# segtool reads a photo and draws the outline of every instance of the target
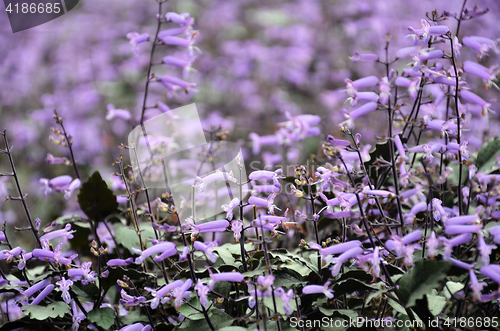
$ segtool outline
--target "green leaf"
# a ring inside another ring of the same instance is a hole
[[[222,246],[216,247],[213,248],[213,251],[217,253],[224,263],[225,264],[229,265],[233,265],[235,261],[235,260],[232,254],[228,249],[230,245],[227,244]]]
[[[482,171],[487,174],[493,171],[493,167],[496,163],[496,156],[500,155],[500,137],[495,137],[486,143],[479,151],[477,155],[476,162],[476,166],[478,171]]]
[[[230,327],[225,327],[219,330],[220,331],[246,331],[247,329],[242,327],[234,326],[228,326]]]
[[[417,299],[422,299],[425,294],[430,294],[432,290],[439,286],[439,281],[443,279],[452,265],[452,262],[448,261],[428,260],[420,260],[422,259],[416,261],[414,265],[399,281],[399,292],[402,302],[409,307],[414,306]]]
[[[378,288],[371,286],[368,285],[356,279],[351,278],[344,281],[338,282],[336,282],[333,288],[334,292],[337,297],[344,294],[347,294],[355,292],[362,292],[367,291],[378,290]]]
[[[452,296],[452,295],[461,290],[465,287],[464,284],[458,282],[448,281],[447,283],[446,281],[446,285],[443,290],[443,293],[448,300],[450,300]]]
[[[403,306],[402,306],[398,303],[392,299],[390,298],[388,298],[387,301],[390,306],[396,311],[401,314],[406,315],[407,315],[407,313]]]
[[[85,285],[81,284],[81,282],[75,282],[71,289],[80,301],[88,301],[92,302],[93,301],[97,298],[99,291],[99,290],[95,284],[91,283],[89,283]]]
[[[441,313],[446,304],[446,298],[442,296],[434,294],[429,294],[431,295],[427,295],[428,305],[429,310],[432,314],[432,315],[436,316]]]
[[[209,313],[209,317],[212,324],[217,331],[225,327],[229,326],[233,323],[234,319],[223,311],[216,309],[212,309]],[[210,331],[210,328],[205,319],[194,320],[186,319],[182,324],[178,326],[174,329],[175,331],[182,330]]]
[[[273,271],[274,278],[275,276],[274,285],[276,287],[282,287],[289,288],[295,285],[296,286],[303,285],[307,283],[308,282],[303,281],[298,273],[293,270],[291,270],[287,268],[283,268],[282,270],[278,270],[274,272]]]
[[[78,202],[82,210],[89,218],[97,221],[102,220],[107,216],[118,211],[118,205],[115,194],[108,188],[106,183],[102,178],[100,174],[96,170],[82,186],[78,195]]]
[[[118,244],[120,244],[124,247],[131,251],[132,248],[140,249],[140,244],[138,235],[134,229],[121,223],[114,223],[113,227],[115,234],[115,238]],[[143,243],[145,243],[147,247],[151,247],[150,239],[155,237],[153,228],[144,224],[141,224],[141,236]]]
[[[30,317],[37,320],[45,320],[49,318],[55,318],[59,317],[62,318],[65,314],[69,312],[69,307],[66,303],[62,302],[54,302],[47,306],[31,305],[24,305],[21,309],[25,314],[29,314]]]
[[[277,312],[282,315],[286,315],[286,313],[283,307],[283,302],[280,296],[276,296],[275,295]],[[274,306],[272,297],[265,297],[263,299],[264,301],[264,305],[272,311],[274,311]],[[289,303],[292,310],[292,313],[296,311],[296,304],[295,300],[290,300]]]
[[[103,307],[105,308],[101,308],[94,310],[90,311],[87,316],[88,320],[91,322],[96,324],[101,327],[105,329],[109,329],[114,323],[114,319],[115,317],[113,309],[112,309],[108,307]]]

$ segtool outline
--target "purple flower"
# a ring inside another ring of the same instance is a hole
[[[378,108],[378,104],[375,102],[369,102],[355,109],[348,113],[345,109],[343,110],[344,116],[348,119],[344,122],[340,125],[346,124],[348,127],[352,128],[354,120],[369,113],[374,111]]]
[[[486,87],[496,86],[497,85],[492,81],[496,81],[496,76],[500,73],[500,69],[498,69],[498,64],[493,66],[488,69],[480,64],[470,61],[464,61],[464,71],[476,76],[482,79]]]
[[[20,246],[16,247],[11,250],[4,250],[0,251],[0,260],[4,260],[5,259],[7,263],[10,263],[14,257],[15,256],[20,255],[22,252],[22,250]]]
[[[73,281],[69,280],[66,280],[63,276],[62,279],[56,283],[59,287],[59,288],[62,292],[62,297],[64,301],[66,304],[70,304],[71,300],[71,297],[69,291],[71,285],[73,285]]]
[[[25,301],[29,299],[32,295],[46,287],[50,284],[50,280],[49,279],[45,279],[33,285],[29,288],[25,290],[20,290],[21,294],[21,298],[20,301]]]
[[[217,241],[211,242],[207,244],[198,241],[194,241],[193,247],[197,250],[204,252],[209,260],[213,263],[215,263],[217,259],[217,255],[214,253],[213,248],[219,245]]]
[[[483,266],[488,266],[490,263],[490,257],[492,250],[496,249],[498,247],[495,245],[490,245],[486,244],[482,235],[480,234],[478,237],[479,244],[478,245],[478,249],[480,253],[482,261]]]
[[[355,81],[351,81],[350,79],[345,79],[344,81],[346,84],[346,91],[349,96],[353,96],[358,90],[358,89],[363,88],[375,86],[378,83],[379,79],[375,76],[367,76],[369,77],[364,77],[359,79]]]
[[[439,246],[439,240],[437,239],[434,231],[433,230],[430,236],[427,240],[426,243],[426,247],[428,251],[428,255],[432,260],[435,256],[437,251],[437,249]]]
[[[494,237],[493,240],[496,244],[500,244],[500,226],[495,226],[489,229],[489,234],[493,236]]]
[[[284,177],[281,176],[282,171],[281,167],[275,171],[274,172],[265,170],[260,170],[250,173],[249,178],[249,179],[254,180],[272,180],[275,187],[279,188],[280,184],[279,179]]]
[[[389,81],[387,77],[383,77],[380,81],[379,83],[380,97],[380,103],[381,103],[385,105],[387,104],[391,96],[391,87]]]
[[[130,43],[133,47],[133,52],[136,57],[139,53],[139,50],[137,46],[138,45],[149,40],[149,36],[147,33],[141,34],[140,34],[136,32],[129,32],[131,33],[127,33],[126,37],[130,40]]]
[[[78,331],[79,329],[79,325],[81,321],[85,320],[85,315],[82,311],[82,313],[78,313],[78,309],[74,300],[73,300],[71,305],[72,307],[72,322],[73,320],[72,327],[72,331]]]
[[[182,73],[182,77],[185,78],[187,77],[190,70],[191,70],[191,66],[194,61],[197,57],[193,57],[188,60],[183,60],[176,57],[170,56],[165,56],[162,60],[163,64],[171,65],[179,67],[183,69]]]
[[[43,289],[43,291],[29,304],[32,305],[37,305],[49,294],[50,294],[55,287],[53,284],[51,284],[49,285]]]
[[[189,298],[190,296],[191,291],[187,291],[191,286],[192,285],[192,281],[191,279],[187,279],[185,283],[182,286],[173,288],[172,291],[171,295],[174,300],[174,306],[176,310],[180,310],[179,309],[182,304],[183,300]]]
[[[71,278],[78,278],[82,277],[81,281],[83,285],[85,285],[90,282],[94,282],[95,280],[95,272],[91,270],[92,262],[83,262],[80,268],[76,268],[70,269],[68,271],[68,276]]]
[[[362,61],[365,62],[373,62],[378,61],[378,56],[375,54],[362,54],[357,51],[356,50],[351,58],[351,59],[354,63]]]
[[[290,303],[290,300],[294,298],[294,293],[293,289],[288,290],[288,292],[285,292],[283,288],[280,287],[275,290],[275,295],[279,295],[282,300],[283,304],[283,308],[285,312],[285,314],[290,315],[292,312],[292,307]]]
[[[446,26],[440,26],[438,25],[432,26],[430,22],[426,20],[422,19],[421,21],[422,29],[415,29],[411,27],[407,28],[414,34],[408,35],[413,38],[415,46],[419,41],[420,36],[423,44],[427,44],[429,40],[430,36],[438,36],[447,34],[449,32],[449,28]]]
[[[359,247],[349,249],[336,258],[328,258],[326,259],[332,262],[333,262],[333,266],[330,267],[331,272],[333,277],[337,276],[340,271],[342,264],[351,258],[354,258],[363,253],[363,248]]]
[[[233,209],[238,206],[239,206],[240,202],[241,201],[237,198],[235,198],[231,200],[231,202],[227,205],[222,205],[221,207],[224,212],[226,212],[226,217],[228,220],[232,220],[233,218]]]
[[[112,259],[108,260],[107,265],[107,266],[111,267],[116,266],[125,266],[130,264],[133,263],[134,259],[132,257],[125,260],[121,259]]]
[[[40,240],[51,240],[55,238],[62,237],[66,239],[72,239],[73,237],[73,233],[77,231],[71,229],[71,224],[69,223],[67,224],[66,224],[65,228],[47,233],[40,237]]]
[[[491,265],[481,267],[480,270],[481,273],[486,276],[493,280],[499,284],[500,284],[500,266],[491,264]]]
[[[241,232],[243,229],[243,222],[239,220],[233,220],[231,223],[231,231],[233,231],[234,235],[234,240],[238,243],[241,237]]]
[[[481,292],[483,288],[483,287],[487,285],[485,282],[478,282],[477,278],[473,269],[469,269],[469,275],[471,283],[471,285],[470,286],[473,292],[473,299],[474,301],[479,300],[481,300]]]
[[[69,184],[68,188],[64,190],[65,194],[64,195],[65,199],[69,199],[71,196],[74,190],[80,188],[81,184],[81,182],[79,178],[75,179]]]
[[[238,283],[243,281],[244,279],[243,275],[241,273],[237,272],[224,272],[220,273],[211,273],[210,276],[211,280],[208,285],[211,291],[212,290],[213,290],[215,283],[216,282],[223,281],[234,282]]]
[[[53,189],[57,192],[63,192],[65,188],[69,187],[68,186],[72,181],[72,180],[71,176],[65,175],[57,177],[49,180],[44,178],[40,178],[40,184],[44,185],[45,187],[45,195],[49,195]]]
[[[448,239],[444,237],[439,237],[444,246],[443,256],[443,260],[449,260],[451,256],[451,252],[453,248],[454,247],[459,245],[464,244],[472,240],[472,235],[471,237],[470,233],[466,233],[459,236],[457,236],[451,239]]]
[[[482,229],[482,225],[450,225],[452,226],[447,226],[445,230],[445,233],[449,235],[453,235],[467,233],[477,233]]]
[[[327,257],[325,256],[330,255],[340,254],[354,248],[360,247],[362,243],[360,241],[356,240],[352,240],[347,242],[343,243],[336,244],[326,248],[322,248],[321,246],[315,246],[318,244],[312,243],[311,242],[311,247],[319,249],[320,253],[323,257]]]
[[[69,257],[65,257],[61,252],[62,248],[62,243],[57,246],[52,250],[51,249],[48,240],[42,239],[41,241],[42,245],[42,249],[33,249],[32,256],[37,258],[40,260],[51,261],[56,263],[65,265],[69,265],[73,259],[77,257],[77,254],[74,254]]]
[[[199,192],[204,192],[207,184],[217,181],[222,181],[226,182],[237,183],[237,179],[234,176],[232,171],[228,172],[230,173],[220,171],[216,171],[202,178],[200,177],[196,177],[196,179],[198,183],[196,187]]]
[[[331,283],[331,281],[327,281],[323,286],[319,285],[308,285],[303,287],[302,292],[304,294],[324,294],[327,298],[331,299],[334,297],[333,292],[329,287]]]
[[[476,36],[467,36],[462,39],[462,43],[467,46],[477,51],[478,53],[478,57],[477,55],[478,60],[481,60],[486,53],[491,49],[492,49],[496,52],[498,52],[498,42],[492,40],[484,37]]]
[[[165,16],[166,20],[184,26],[193,24],[193,19],[191,18],[189,13],[184,13],[180,14],[173,12],[169,12],[165,14]]]
[[[151,303],[151,307],[152,309],[156,309],[159,305],[165,295],[167,295],[170,291],[174,289],[175,288],[180,287],[185,283],[181,280],[176,280],[166,285],[157,291],[147,287],[145,287],[145,291],[146,290],[152,294],[154,298]],[[169,300],[169,298],[166,299]]]
[[[273,135],[264,136],[260,136],[255,133],[250,133],[249,136],[252,142],[252,150],[253,154],[259,154],[262,146],[277,145],[278,145],[278,140],[277,136]]]
[[[183,80],[177,77],[168,75],[163,75],[158,77],[158,80],[166,87],[170,90],[172,91],[176,89],[175,86],[177,86],[186,90],[190,88],[198,87],[196,83],[190,83]],[[172,37],[171,38],[181,39],[182,38]]]
[[[199,233],[210,232],[222,232],[226,231],[227,227],[229,226],[229,222],[226,220],[219,220],[209,221],[205,223],[199,224],[195,224],[193,220],[187,217],[186,221],[191,229],[191,241],[195,241],[198,237]]]
[[[210,288],[202,283],[200,279],[198,279],[198,281],[195,287],[195,291],[196,290],[199,297],[200,303],[204,308],[207,308],[208,306],[208,298],[207,296],[210,290]]]
[[[64,164],[69,165],[70,163],[70,162],[67,158],[63,157],[63,158],[58,157],[54,157],[52,154],[48,153],[46,158],[45,161],[49,164]]]
[[[489,112],[491,112],[491,103],[487,102],[477,95],[467,90],[461,90],[460,93],[461,98],[471,103],[476,104],[482,107],[482,115],[485,116]]]
[[[406,235],[401,238],[396,235],[392,235],[390,240],[387,240],[386,245],[386,247],[392,250],[394,250],[395,253],[398,258],[403,256],[405,246],[412,242],[416,241],[421,239],[423,235],[421,231],[420,230],[416,230]]]
[[[152,255],[157,254],[161,254],[154,258],[155,262],[161,261],[170,256],[177,254],[177,250],[174,243],[170,242],[158,242],[158,243],[150,247],[143,251],[133,248],[133,252],[140,254],[140,257],[136,258],[135,263],[138,264],[142,264],[146,259]]]
[[[129,306],[136,306],[145,302],[146,300],[147,299],[143,296],[136,297],[128,294],[127,293],[124,289],[121,289],[121,298],[119,301],[122,305]]]
[[[107,107],[107,111],[106,120],[111,120],[114,118],[118,118],[122,119],[126,121],[130,120],[131,116],[130,112],[128,110],[120,109],[115,109],[114,105],[112,104],[108,104]]]

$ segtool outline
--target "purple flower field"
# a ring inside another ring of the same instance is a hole
[[[7,1],[0,17],[0,331],[13,330],[238,331],[247,330],[498,330],[500,326],[500,119],[498,76],[500,72],[500,3],[495,0],[418,1],[276,0],[85,0],[59,18],[14,34],[9,22]]]

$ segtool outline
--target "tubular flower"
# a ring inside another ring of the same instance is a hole
[[[205,223],[199,224],[195,224],[193,220],[187,217],[186,221],[191,228],[191,241],[195,241],[198,237],[200,233],[209,232],[222,232],[226,231],[227,227],[229,226],[229,222],[226,220],[219,220],[209,221]]]
[[[197,250],[204,252],[208,259],[213,263],[215,263],[217,259],[217,255],[214,253],[213,248],[217,246],[218,246],[218,242],[211,242],[207,244],[198,241],[194,241],[193,247]]]
[[[62,279],[55,284],[58,285],[60,290],[62,291],[62,297],[64,301],[66,304],[70,304],[71,300],[71,297],[69,293],[70,286],[73,285],[73,281],[69,280],[66,280],[63,276]]]
[[[328,299],[332,299],[334,297],[333,292],[329,287],[331,283],[331,281],[327,281],[323,286],[319,285],[308,285],[303,287],[302,292],[302,293],[307,294],[324,294]]]

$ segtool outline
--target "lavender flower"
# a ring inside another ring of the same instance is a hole
[[[241,201],[237,198],[233,198],[229,204],[227,205],[222,205],[221,207],[224,212],[226,212],[226,217],[228,220],[232,220],[233,218],[233,209],[238,206],[239,206],[240,202]]]
[[[95,272],[91,270],[92,262],[83,262],[80,267],[81,268],[73,268],[68,270],[68,276],[71,278],[82,278],[81,281],[83,285],[85,285],[90,282],[94,282],[95,280]]]
[[[486,276],[493,280],[499,284],[500,284],[500,266],[498,265],[490,265],[486,266],[483,266],[480,270],[481,273]]]
[[[209,304],[207,296],[210,290],[210,288],[202,283],[200,279],[198,279],[198,281],[195,287],[195,291],[196,290],[199,297],[200,303],[204,308],[208,308],[208,302]]]
[[[194,241],[193,247],[197,250],[204,252],[208,259],[213,263],[215,263],[217,259],[217,255],[214,253],[213,248],[217,246],[218,246],[218,242],[211,242],[207,244],[198,241]]]
[[[195,224],[193,220],[187,217],[186,221],[191,228],[191,241],[195,241],[198,237],[199,233],[210,232],[222,232],[226,230],[230,223],[226,220],[215,220],[200,224]]]
[[[66,280],[63,276],[62,279],[56,283],[59,287],[59,288],[62,292],[62,297],[64,302],[68,304],[70,304],[71,300],[71,297],[69,293],[70,286],[73,285],[73,281],[69,280]]]
[[[191,292],[187,290],[191,287],[192,283],[192,279],[187,279],[185,283],[182,286],[173,288],[172,291],[171,295],[174,300],[174,306],[176,310],[180,310],[179,309],[182,304],[183,300],[189,298]]]
[[[72,180],[71,176],[64,175],[64,176],[55,177],[55,178],[49,180],[44,178],[40,178],[40,184],[41,184],[46,187],[45,188],[45,195],[49,195],[51,192],[53,190],[57,192],[63,192],[68,186],[72,181]]]
[[[107,265],[110,267],[117,266],[126,266],[132,263],[133,263],[134,259],[133,258],[129,258],[125,260],[121,259],[111,259],[107,261]]]
[[[31,305],[37,305],[49,294],[50,294],[55,287],[53,284],[49,284],[51,285],[46,286],[42,291],[30,304]]]
[[[443,259],[445,260],[449,260],[451,256],[451,252],[453,247],[469,242],[472,238],[472,236],[468,233],[466,233],[459,236],[457,236],[451,239],[448,239],[444,237],[439,237],[440,241],[442,242],[444,246]]]
[[[234,234],[234,240],[238,243],[241,237],[241,233],[243,229],[243,222],[239,220],[233,220],[231,223],[231,230]]]
[[[120,295],[121,293],[121,298],[119,301],[122,305],[129,306],[136,306],[141,304],[145,302],[146,300],[147,299],[143,296],[139,296],[139,297],[129,295],[124,289],[121,289]]]
[[[265,170],[253,171],[255,172],[250,173],[249,178],[249,179],[254,180],[272,180],[275,187],[279,188],[280,184],[279,179],[282,178],[281,173],[282,173],[282,169],[280,168],[275,171],[274,172]]]
[[[165,296],[171,291],[175,288],[183,286],[184,282],[181,280],[176,280],[166,285],[157,291],[147,287],[144,289],[146,290],[152,294],[154,298],[151,303],[151,307],[152,309],[156,309]],[[166,299],[169,300],[169,298]]]
[[[46,287],[50,284],[50,280],[49,279],[45,279],[33,285],[29,288],[25,290],[24,291],[20,290],[21,294],[21,301],[25,301],[29,299],[32,295]]]
[[[340,271],[342,264],[351,258],[354,258],[363,253],[363,248],[359,247],[355,247],[348,250],[343,253],[336,258],[328,258],[329,261],[333,262],[333,264],[330,268],[333,277],[337,276]]]
[[[140,257],[136,258],[135,263],[138,264],[142,264],[149,256],[156,254],[160,254],[155,257],[155,262],[159,262],[166,258],[171,256],[177,254],[177,251],[174,243],[170,242],[158,242],[158,243],[150,247],[143,251],[134,248],[132,249],[135,253],[140,254]]]
[[[469,275],[471,283],[471,285],[470,286],[473,292],[473,299],[474,301],[479,300],[481,300],[481,292],[485,285],[488,285],[484,282],[478,282],[477,278],[473,269],[469,269]]]
[[[303,287],[302,292],[302,293],[307,294],[324,294],[328,299],[332,299],[334,297],[333,292],[329,287],[331,283],[331,281],[327,281],[323,286],[319,285],[308,285]]]
[[[244,278],[242,274],[238,272],[223,272],[221,273],[211,273],[210,276],[211,280],[208,285],[211,291],[212,290],[213,290],[215,283],[216,282],[223,281],[234,282],[238,283],[243,281]]]
[[[62,229],[50,232],[45,234],[40,237],[40,240],[53,240],[51,239],[62,237],[66,239],[72,239],[73,237],[73,233],[77,231],[71,229],[71,224],[69,223]]]
[[[136,32],[129,32],[131,33],[127,33],[126,37],[130,40],[130,43],[133,47],[133,52],[136,57],[139,53],[139,50],[137,46],[141,43],[145,42],[149,40],[149,36],[147,33],[141,34],[140,34]]]
[[[107,107],[107,111],[106,120],[111,120],[114,118],[118,118],[122,119],[126,121],[130,120],[131,116],[130,112],[128,110],[120,109],[115,109],[114,105],[108,103]]]

